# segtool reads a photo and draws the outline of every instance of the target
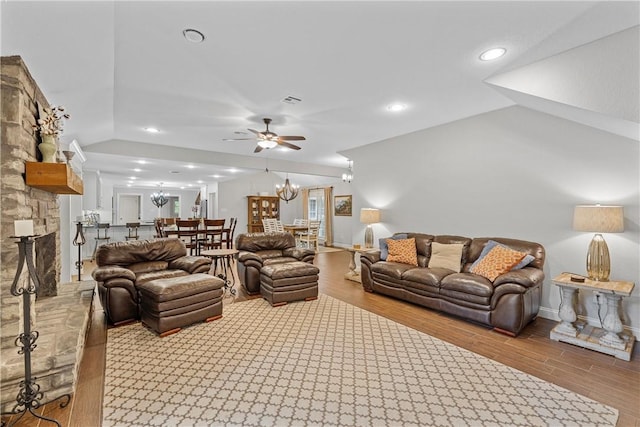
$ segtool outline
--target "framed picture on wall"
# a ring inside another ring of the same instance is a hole
[[[352,216],[352,195],[338,195],[334,197],[334,216]]]

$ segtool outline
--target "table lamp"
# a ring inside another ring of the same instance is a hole
[[[360,222],[367,224],[364,240],[365,248],[372,248],[374,239],[372,224],[380,222],[380,210],[372,208],[362,208],[360,214]]]
[[[584,205],[577,205],[574,211],[573,226],[574,230],[592,232],[596,233],[589,246],[586,263],[588,276],[591,280],[602,281],[608,281],[610,273],[610,259],[608,247],[603,237],[600,233],[618,233],[624,231],[624,218],[622,206]]]

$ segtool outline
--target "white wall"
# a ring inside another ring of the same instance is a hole
[[[621,204],[625,209],[625,233],[605,235],[612,258],[612,279],[633,281],[637,285],[631,297],[624,300],[627,325],[631,324],[637,336],[640,330],[639,157],[639,142],[556,117],[517,106],[480,115],[351,150],[345,153],[358,165],[353,183],[354,213],[362,207],[382,208],[382,223],[374,225],[375,239],[399,231],[415,231],[436,234],[455,234],[472,237],[510,237],[539,242],[546,248],[545,281],[543,289],[541,316],[555,319],[560,300],[558,290],[549,280],[564,271],[585,273],[586,250],[593,234],[572,231],[572,214],[575,205],[586,203]],[[583,298],[580,313],[597,322],[596,308],[591,299]],[[364,228],[355,214],[352,220],[354,242],[363,240]]]

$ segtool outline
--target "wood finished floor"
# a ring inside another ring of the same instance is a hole
[[[636,345],[630,363],[600,353],[553,341],[548,338],[555,322],[540,318],[530,324],[516,339],[493,332],[486,327],[478,325],[407,303],[383,296],[364,292],[360,284],[346,280],[343,275],[348,269],[350,253],[343,251],[317,254],[316,263],[320,269],[319,288],[321,292],[492,359],[618,409],[620,413],[617,425],[621,427],[640,427],[640,351]],[[104,314],[98,302],[88,335],[78,379],[77,391],[68,407],[62,409],[56,404],[49,404],[38,410],[46,416],[55,418],[64,426],[91,427],[101,425],[105,362],[106,330]],[[40,422],[30,415],[26,415],[16,426],[45,427],[53,424],[46,422]],[[240,290],[236,303],[250,298]]]

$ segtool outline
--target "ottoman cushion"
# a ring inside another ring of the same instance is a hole
[[[261,268],[260,282],[261,282],[260,290],[263,297],[272,305],[278,305],[297,300],[308,300],[317,298],[318,292],[318,279],[319,269],[314,265],[304,262],[297,261],[293,262],[280,264],[266,265]]]
[[[140,300],[141,318],[144,323],[162,336],[165,332],[169,333],[196,322],[222,316],[222,298],[224,281],[217,277],[202,273],[195,273],[190,275],[152,280],[136,286],[140,294]]]

